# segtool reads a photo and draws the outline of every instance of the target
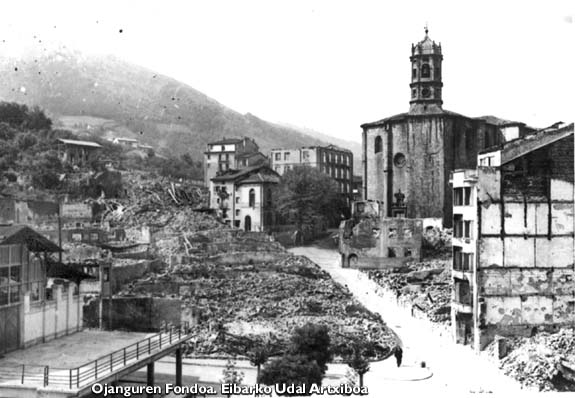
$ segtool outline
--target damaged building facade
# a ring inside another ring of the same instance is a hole
[[[341,266],[345,268],[349,267],[363,269],[375,269],[400,267],[411,261],[419,261],[421,257],[423,225],[423,219],[393,218],[381,217],[380,203],[373,201],[355,201],[352,207],[352,217],[341,222],[339,232],[339,250],[341,257]]]
[[[496,150],[484,151],[478,155],[478,168],[454,171],[451,181],[453,185],[453,276],[452,315],[453,333],[457,343],[472,345],[478,352],[498,336],[520,335],[529,336],[543,330],[553,331],[560,327],[575,327],[574,211],[574,148],[573,125],[558,124],[551,127],[505,143]]]
[[[516,138],[531,130],[522,123],[505,121],[491,116],[471,118],[443,109],[442,90],[442,46],[431,40],[426,29],[425,39],[411,47],[411,97],[409,111],[362,125],[363,165],[363,199],[381,202],[384,217],[440,218],[445,226],[452,226],[452,202],[449,181],[450,172],[456,169],[476,167],[477,154],[480,150],[491,147],[511,138]],[[401,203],[397,203],[397,195],[403,199]]]

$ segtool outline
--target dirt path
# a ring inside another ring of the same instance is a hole
[[[396,367],[394,357],[379,363],[373,363],[370,370],[365,377],[365,384],[370,389],[370,396],[395,396],[395,392],[404,396],[446,396],[459,396],[471,393],[487,392],[511,394],[517,396],[528,392],[521,389],[517,382],[503,375],[494,364],[487,362],[485,358],[476,355],[468,348],[449,342],[447,336],[439,337],[437,331],[432,331],[428,321],[414,319],[394,302],[376,294],[377,285],[357,270],[343,269],[339,266],[339,255],[336,251],[313,247],[290,248],[291,253],[306,256],[331,274],[332,278],[343,285],[347,285],[351,292],[370,310],[380,314],[386,322],[400,337],[404,346],[403,364],[401,368]],[[422,369],[419,364],[424,360],[428,369]]]

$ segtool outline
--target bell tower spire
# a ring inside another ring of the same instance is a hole
[[[437,44],[429,38],[429,31],[427,23],[424,28],[425,36],[423,40],[412,46],[412,53],[410,58],[411,64],[411,82],[410,86],[411,90],[410,113],[433,113],[442,111],[442,79],[441,70],[443,57],[442,54],[441,44]]]

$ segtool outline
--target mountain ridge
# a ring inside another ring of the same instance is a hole
[[[274,147],[294,147],[333,144],[340,146],[345,141],[334,138],[329,141],[312,136],[296,128],[266,121],[250,113],[241,114],[187,84],[144,67],[132,64],[112,55],[99,56],[87,55],[75,50],[59,50],[27,55],[19,58],[0,58],[0,72],[4,77],[4,84],[0,85],[0,99],[41,106],[53,119],[56,127],[69,129],[80,134],[95,134],[103,137],[122,136],[139,139],[144,143],[154,146],[160,155],[181,155],[189,152],[194,159],[201,160],[207,143],[224,137],[247,136],[254,138],[263,153],[268,154]]]

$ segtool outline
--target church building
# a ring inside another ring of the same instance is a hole
[[[442,88],[442,66],[443,56],[441,44],[433,42],[426,27],[424,40],[412,46],[410,59],[411,73],[411,97],[409,111],[362,125],[364,199],[378,201],[382,206],[384,217],[433,218],[442,218],[444,226],[450,227],[452,223],[452,195],[449,183],[450,172],[457,169],[474,169],[477,165],[477,155],[482,150],[495,147],[510,139],[519,138],[533,130],[522,123],[503,120],[490,116],[473,118],[443,109]]]

